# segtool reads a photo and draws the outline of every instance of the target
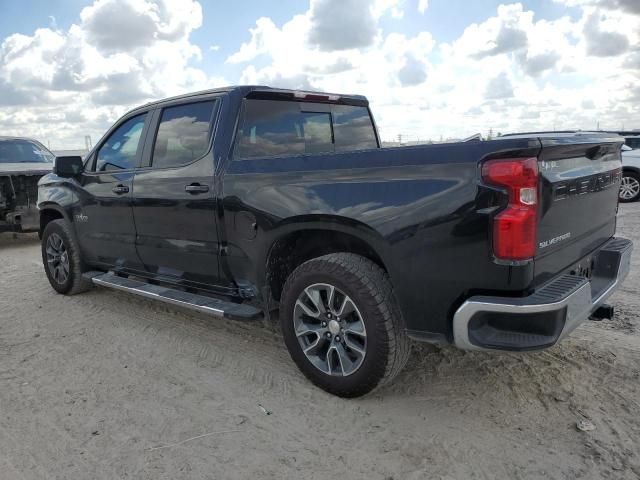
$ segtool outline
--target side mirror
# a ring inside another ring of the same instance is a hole
[[[78,156],[64,156],[60,157],[56,157],[54,162],[53,173],[59,176],[64,178],[68,178],[76,176],[82,173],[84,166],[82,157]]]

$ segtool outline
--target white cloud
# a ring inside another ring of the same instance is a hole
[[[482,21],[468,26],[453,42],[439,43],[427,30],[414,34],[391,33],[382,28],[392,18],[395,31],[402,31],[404,12],[427,12],[428,0],[310,0],[308,10],[279,24],[269,17],[258,18],[242,43],[223,47],[231,52],[224,68],[241,70],[239,77],[227,82],[195,67],[203,56],[200,47],[194,44],[191,33],[202,25],[202,10],[196,0],[98,0],[81,11],[79,22],[65,31],[54,28],[40,28],[31,35],[13,35],[3,40],[0,47],[0,126],[5,133],[26,133],[62,146],[76,146],[86,133],[96,138],[127,108],[152,98],[229,83],[268,84],[272,86],[367,94],[383,138],[434,139],[441,137],[464,137],[477,132],[547,129],[594,128],[599,120],[601,127],[612,128],[640,123],[640,34],[635,0],[554,0],[580,8],[579,18],[567,16],[548,21],[519,3],[501,5]],[[218,44],[201,48],[217,51]]]
[[[77,146],[86,133],[96,140],[116,118],[129,108],[150,99],[213,86],[222,83],[221,79],[211,78],[201,70],[192,67],[191,63],[201,58],[201,50],[189,40],[190,33],[202,24],[202,11],[199,3],[192,0],[98,0],[80,12],[80,22],[63,31],[47,28],[37,29],[32,36],[16,34],[8,37],[0,44],[0,101],[5,107],[0,114],[0,126],[7,126],[7,119],[11,119],[10,133],[29,134],[51,142],[55,146]],[[53,115],[60,115],[55,122],[49,122]],[[88,120],[79,123],[80,117]]]
[[[588,6],[601,7],[607,9],[633,14],[640,15],[640,2],[637,0],[554,0],[555,2],[564,4],[568,6]]]
[[[627,51],[629,47],[629,41],[626,35],[615,31],[607,31],[603,30],[598,13],[593,12],[588,18],[583,29],[587,46],[587,53],[594,56],[603,57],[617,56]]]
[[[490,18],[480,24],[473,24],[467,27],[461,36],[453,43],[456,49],[477,59],[517,51],[527,47],[528,43],[528,32],[532,29],[534,12],[524,10],[522,5],[518,3],[510,5],[499,5],[496,16]]]
[[[546,71],[555,67],[561,57],[558,53],[553,51],[543,53],[530,55],[528,53],[518,57],[518,60],[526,74],[533,76],[537,76]]]
[[[378,19],[390,11],[392,18],[401,18],[405,15],[402,6],[406,0],[371,0],[371,10],[376,20]],[[335,2],[337,0],[331,0]]]
[[[150,46],[156,41],[160,26],[156,5],[142,0],[98,0],[92,5],[83,9],[80,15],[83,31],[86,35],[87,42],[99,50],[105,52],[130,51],[140,47]]]
[[[417,59],[411,55],[406,55],[405,64],[398,71],[398,78],[402,86],[412,86],[421,84],[426,80],[427,76],[426,67],[423,61]]]
[[[397,8],[393,7],[391,11],[391,14],[394,19],[400,19],[404,18],[404,10]]]
[[[502,72],[497,76],[489,80],[485,92],[485,98],[489,100],[495,100],[513,97],[514,93],[513,86],[506,73]]]
[[[334,0],[312,0],[309,18],[311,27],[308,33],[308,40],[310,45],[315,46],[324,51],[342,50],[367,47],[373,44],[377,31],[374,10],[368,0],[342,0],[338,2]]]
[[[229,63],[253,64],[246,66],[240,79],[241,83],[268,84],[297,88],[335,90],[374,94],[387,90],[390,85],[405,83],[416,84],[424,79],[428,65],[426,58],[433,48],[434,42],[430,34],[425,32],[410,38],[400,34],[380,35],[378,21],[385,12],[392,14],[392,8],[402,5],[396,1],[378,2],[369,12],[371,16],[368,21],[373,21],[373,29],[376,33],[371,46],[345,49],[344,39],[334,44],[328,43],[318,45],[311,33],[317,31],[313,19],[316,3],[312,1],[309,11],[302,15],[297,15],[279,28],[271,19],[260,18],[250,32],[250,39],[228,58]],[[327,50],[332,44],[334,49]]]
[[[293,33],[308,29],[308,20],[306,17],[298,16],[285,25],[286,31],[280,30],[270,18],[266,17],[262,17],[257,20],[255,27],[250,29],[251,39],[241,45],[238,51],[228,57],[227,62],[234,63],[242,63],[251,61],[261,55],[266,54],[271,50],[287,47],[284,42],[286,36],[291,36]],[[300,23],[304,23],[307,25],[297,28]]]

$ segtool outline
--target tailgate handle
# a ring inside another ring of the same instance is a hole
[[[209,186],[207,185],[203,185],[198,183],[195,183],[185,186],[185,191],[193,194],[204,193],[209,191]]]
[[[116,194],[121,194],[128,193],[129,191],[129,187],[125,185],[120,184],[113,188],[112,191]]]

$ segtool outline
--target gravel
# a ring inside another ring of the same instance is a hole
[[[453,348],[414,344],[410,362],[394,383],[365,398],[344,401],[314,388],[294,367],[275,327],[225,322],[101,288],[72,298],[54,294],[43,273],[37,237],[4,235],[0,237],[0,478],[4,479],[174,479],[293,478],[442,479],[528,478],[553,479],[596,478],[637,479],[640,475],[640,327],[636,313],[640,303],[640,247],[634,254],[631,275],[610,301],[617,309],[614,321],[585,323],[566,341],[546,351],[526,354],[464,353]],[[618,234],[633,239],[640,245],[640,204],[621,205]]]

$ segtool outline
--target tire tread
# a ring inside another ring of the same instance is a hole
[[[386,358],[378,358],[376,362],[384,362],[384,373],[380,375],[373,375],[368,378],[366,384],[360,385],[351,390],[343,389],[327,389],[332,393],[346,397],[355,397],[365,394],[390,383],[398,374],[407,363],[410,353],[410,341],[407,335],[403,318],[387,274],[382,268],[370,260],[357,254],[343,252],[330,254],[312,259],[299,266],[290,276],[285,283],[282,298],[286,299],[290,294],[291,287],[301,276],[313,274],[319,270],[337,278],[349,278],[349,284],[357,289],[361,301],[367,302],[370,309],[379,312],[379,319],[376,323],[377,334],[386,340]],[[303,373],[313,381],[313,377],[302,368]]]
[[[50,279],[52,286],[57,291],[66,295],[75,295],[90,290],[93,285],[90,280],[86,279],[82,275],[86,270],[80,254],[80,250],[71,227],[67,221],[63,219],[56,219],[48,223],[43,232],[43,262],[46,270],[46,257],[44,251],[44,246],[50,230],[59,230],[65,238],[63,239],[67,245],[67,250],[69,253],[70,266],[71,284],[66,290],[57,288]]]

